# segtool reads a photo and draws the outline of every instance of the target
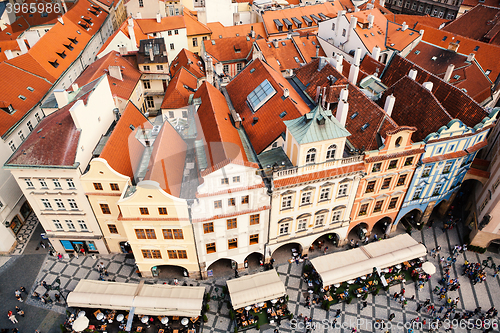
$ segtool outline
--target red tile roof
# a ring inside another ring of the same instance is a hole
[[[325,170],[298,176],[279,179],[273,181],[273,184],[276,189],[290,185],[295,185],[312,181],[346,174],[355,172],[364,171],[365,169],[363,162],[358,164],[350,165],[338,168]]]
[[[214,39],[224,38],[231,37],[237,37],[250,35],[252,28],[255,32],[255,37],[258,38],[259,36],[266,37],[266,33],[263,22],[230,26],[225,26],[218,22],[213,22],[211,23],[207,23],[208,28],[211,30],[212,34],[211,38]]]
[[[473,7],[481,3],[483,5],[487,6],[498,7],[499,5],[499,4],[498,0],[464,0],[461,5],[461,6],[466,7]]]
[[[112,94],[126,100],[129,99],[140,79],[141,73],[126,60],[118,54],[114,52],[111,52],[97,60],[85,69],[75,82],[78,86],[83,86],[100,77],[104,74],[107,75]],[[122,73],[122,80],[117,79],[109,75],[109,66],[120,66]]]
[[[148,167],[148,171],[143,179],[156,181],[164,191],[179,198],[181,189],[186,155],[187,149],[187,145],[176,130],[172,126],[168,121],[165,121],[154,143],[154,147]]]
[[[124,22],[123,22],[121,26],[106,40],[101,48],[98,52],[97,54],[98,54],[105,50],[108,46],[108,45],[112,43],[117,35],[121,33],[123,33],[130,40],[130,36],[128,30],[128,19]],[[137,24],[135,19],[131,19],[133,20],[133,28],[136,41],[136,45],[138,48],[140,44],[140,40],[147,39],[148,39],[148,36],[142,32],[142,31],[138,24]]]
[[[163,109],[175,109],[184,107],[188,105],[189,98],[191,94],[195,93],[184,86],[190,87],[193,90],[197,88],[197,78],[194,76],[183,67],[176,73],[176,74],[170,82],[165,92],[164,98],[161,107]]]
[[[255,39],[245,36],[238,37],[231,37],[219,39],[215,39],[203,41],[206,53],[213,57],[213,64],[216,64],[218,62],[231,62],[248,60],[251,56],[252,46]]]
[[[148,34],[156,32],[161,32],[170,30],[181,29],[186,28],[186,26],[183,15],[179,15],[175,16],[171,16],[162,18],[159,24],[156,19],[135,19],[136,24],[138,25],[144,34]]]
[[[376,74],[380,76],[385,66],[384,64],[378,61],[377,61],[369,55],[368,54],[364,56],[364,57],[360,64],[360,70],[369,75],[373,75]]]
[[[0,135],[3,139],[10,128],[23,119],[26,114],[42,99],[52,86],[51,82],[45,80],[20,69],[14,67],[4,62],[0,64],[0,85],[2,88],[0,92],[0,101],[8,105],[11,104],[13,108],[16,112],[10,114],[0,109]],[[28,87],[33,88],[33,91],[28,90]],[[21,95],[25,97],[25,100],[20,98]]]
[[[409,27],[414,29],[418,23],[431,27],[438,29],[440,26],[449,21],[444,19],[436,17],[432,17],[428,15],[423,16],[419,15],[396,14],[390,13],[385,15],[385,16],[389,21],[399,23],[397,24],[402,24],[405,22]]]
[[[232,125],[230,111],[225,98],[223,94],[213,86],[205,81],[200,87],[195,94],[194,98],[201,98],[201,104],[196,112],[199,122],[199,126],[198,139],[203,139],[205,147],[207,162],[210,171],[213,171],[227,164],[229,160],[231,163],[236,160],[243,162],[248,162],[238,130]]]
[[[226,88],[236,112],[241,116],[243,125],[251,143],[257,154],[261,152],[279,137],[285,131],[286,127],[283,121],[297,118],[309,112],[309,108],[290,84],[281,74],[259,59],[256,59],[247,65],[226,87]],[[247,96],[259,85],[267,79],[276,92],[267,102],[254,113],[247,104]],[[282,100],[284,88],[289,89],[289,97]],[[279,115],[286,111],[286,114],[282,119]],[[254,118],[258,118],[257,123],[254,122]]]
[[[6,163],[6,165],[13,166],[59,166],[70,167],[74,166],[77,151],[80,132],[76,127],[69,110],[73,106],[75,102],[73,102],[44,118],[37,127],[38,131],[31,133]]]
[[[88,0],[78,0],[68,11],[68,12],[63,15],[63,20],[65,24],[69,20],[77,26],[82,34],[87,34],[90,38],[99,31],[103,23],[108,15],[102,8]],[[80,24],[86,25],[89,29],[83,28]],[[87,23],[86,20],[90,22],[90,24]]]
[[[44,12],[37,9],[35,12],[28,12],[24,13],[21,9],[17,15],[22,16],[26,21],[30,27],[33,27],[43,25],[48,25],[53,24],[57,21],[57,17],[61,16],[61,12],[65,10],[60,6],[58,11],[56,13],[53,9],[50,13],[46,11]],[[50,6],[54,9],[56,4],[49,0],[27,0],[22,2],[25,3],[29,6],[32,3],[38,6],[38,4],[43,4],[43,6]],[[72,7],[73,3],[65,2],[68,10]],[[48,8],[44,7],[42,8]]]
[[[383,138],[387,131],[394,130],[400,123],[387,116],[383,109],[371,100],[357,87],[353,85],[341,74],[333,68],[330,64],[327,64],[318,72],[319,59],[315,59],[310,63],[304,66],[296,71],[296,76],[305,87],[306,85],[305,93],[315,100],[316,96],[317,87],[320,86],[322,91],[327,86],[327,100],[331,103],[337,103],[341,88],[348,87],[348,102],[349,104],[348,115],[345,128],[352,134],[347,140],[357,149],[362,150],[372,150],[378,148],[377,135],[380,134]],[[330,88],[329,76],[333,76],[338,80],[334,83],[334,87]],[[333,114],[336,114],[336,104],[331,106]],[[367,124],[369,125],[363,131],[362,127]],[[400,125],[408,125],[403,123]]]
[[[184,68],[192,74],[198,78],[205,77],[205,72],[204,65],[199,56],[190,51],[186,49],[182,49],[174,59],[171,63],[170,68],[169,67],[171,77],[174,77],[177,72],[182,68]]]
[[[441,79],[425,70],[421,67],[396,54],[392,59],[382,77],[382,82],[388,86],[392,85],[397,81],[408,74],[410,69],[416,69],[418,73],[416,80],[421,84],[428,81],[433,83],[432,93],[447,112],[454,118],[460,119],[465,124],[470,127],[473,127],[484,119],[488,114],[482,107],[469,96],[460,89],[441,80]],[[406,125],[412,125],[408,123],[400,123]]]
[[[312,58],[317,56],[316,53],[318,49],[318,56],[326,56],[321,46],[318,41],[317,37],[314,35],[310,35],[306,34],[308,35],[294,36],[292,38],[300,52],[306,63],[311,62]]]
[[[184,20],[187,32],[187,36],[189,36],[204,35],[211,34],[211,30],[204,24],[200,22],[194,17],[186,13],[184,13]]]
[[[17,42],[17,40],[0,40],[0,62],[7,60],[7,58],[5,54],[5,51],[9,50],[14,51],[20,51],[20,48]]]
[[[0,40],[15,40],[20,34],[24,33],[25,30],[29,29],[29,25],[24,17],[21,17],[15,21],[12,25],[6,25],[5,29],[0,31]]]
[[[135,139],[135,133],[142,128],[151,130],[152,126],[137,107],[131,102],[128,102],[119,120],[114,128],[99,157],[105,159],[114,170],[123,175],[133,178],[144,150],[144,145]],[[132,124],[135,130],[130,129]]]
[[[264,39],[260,39],[255,42],[261,51],[263,55],[266,62],[274,68],[279,68],[280,71],[284,71],[288,69],[295,69],[300,67],[300,64],[305,62],[298,50],[293,40],[289,39],[277,40],[273,42],[268,42]]]

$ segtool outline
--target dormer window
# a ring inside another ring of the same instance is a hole
[[[64,59],[66,56],[65,51],[61,52],[56,52],[57,54],[58,55],[62,58]]]
[[[57,58],[55,61],[49,61],[50,64],[55,68],[57,68],[59,65],[58,61],[57,63]]]
[[[314,148],[312,148],[308,150],[306,156],[306,163],[315,163],[316,151],[316,149]]]
[[[310,27],[311,26],[313,21],[308,17],[306,16],[302,16],[302,18],[308,27]]]
[[[10,114],[14,113],[14,109],[11,104],[7,105],[6,104],[5,102],[0,102],[0,103],[2,106],[1,105],[0,109],[8,113],[9,114]]]
[[[86,30],[89,30],[90,26],[85,22],[85,23],[81,21],[79,21],[78,24]]]
[[[76,45],[77,43],[78,45],[78,42],[76,38],[77,37],[73,38],[68,38],[68,40],[72,42],[72,43]]]
[[[92,20],[91,18],[87,18],[83,16],[81,18],[90,25],[93,25]]]
[[[74,49],[74,48],[71,43],[69,44],[63,44],[63,46],[64,46],[71,51]]]

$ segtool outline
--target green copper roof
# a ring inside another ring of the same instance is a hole
[[[350,136],[351,135],[332,114],[330,110],[324,110],[319,103],[315,108],[305,115],[295,119],[284,122],[288,129],[299,144],[309,143],[328,140]]]

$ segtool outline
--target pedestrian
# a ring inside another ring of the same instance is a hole
[[[26,293],[26,290],[24,286],[22,286],[18,289],[22,292],[20,293]]]
[[[8,319],[12,321],[11,322],[15,324],[19,322],[18,321],[15,316],[16,315],[12,314],[7,318],[10,318]]]
[[[21,292],[19,290],[15,290],[15,294],[16,298],[17,298],[21,296]]]
[[[419,312],[422,306],[422,304],[418,302],[417,303],[417,307],[416,312]]]
[[[85,250],[82,246],[80,249],[80,253],[85,256],[86,254]]]
[[[57,292],[54,296],[57,302],[60,302],[60,296]]]
[[[329,248],[328,246],[325,246],[324,251],[323,250],[324,254],[326,254]]]
[[[390,314],[388,319],[390,320],[388,321],[392,321],[395,317],[395,314],[393,313]]]
[[[363,309],[367,307],[367,301],[363,301],[362,303],[363,307]]]

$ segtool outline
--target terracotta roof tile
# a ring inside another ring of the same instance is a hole
[[[5,54],[5,51],[9,50],[14,51],[20,51],[20,48],[17,42],[17,40],[0,40],[0,62],[7,60],[7,58]]]
[[[304,59],[306,64],[311,61],[313,57],[320,56],[327,56],[319,43],[316,35],[302,35],[298,37],[294,35],[292,38]],[[316,54],[318,50],[318,56]]]
[[[311,110],[286,79],[278,72],[274,70],[261,60],[257,59],[247,65],[226,87],[236,112],[241,116],[243,125],[251,143],[257,154],[261,152],[279,137],[286,129],[285,125],[282,121],[294,119],[309,112]],[[267,102],[254,113],[251,110],[247,102],[247,96],[259,85],[267,79],[276,92]],[[282,100],[284,88],[289,89],[289,97]],[[286,110],[286,114],[281,119],[280,115]],[[253,118],[258,118],[256,123]]]
[[[367,54],[364,57],[360,64],[360,70],[369,75],[372,75],[377,74],[379,77],[383,70],[384,70],[385,66],[384,64],[376,60]]]
[[[432,94],[439,102],[449,115],[453,118],[459,119],[469,127],[473,127],[484,119],[488,114],[482,107],[469,96],[460,89],[441,80],[441,79],[425,70],[421,67],[396,54],[392,59],[382,77],[382,82],[388,86],[392,85],[397,81],[408,74],[410,69],[416,69],[418,73],[416,80],[421,84],[428,81],[433,82]],[[413,125],[404,122],[400,124]]]
[[[0,91],[0,101],[8,105],[11,104],[15,112],[10,114],[0,109],[0,136],[4,137],[11,127],[21,120],[45,95],[53,84],[43,79],[20,69],[14,67],[4,62],[0,64],[0,71],[2,74],[0,77],[0,85],[2,88]],[[24,100],[20,98],[21,95],[27,99]],[[29,87],[33,88],[33,91],[28,90]]]
[[[212,34],[211,38],[214,39],[224,38],[231,37],[237,37],[250,35],[252,28],[255,32],[255,37],[258,38],[259,36],[266,37],[266,33],[263,22],[230,26],[225,26],[218,22],[213,22],[211,23],[207,23],[208,28],[211,30]]]
[[[218,39],[207,40],[203,41],[206,53],[213,57],[213,64],[216,64],[218,62],[230,62],[246,60],[251,56],[252,46],[255,39],[245,36],[238,37],[230,37],[226,38]]]
[[[29,25],[25,18],[24,17],[20,17],[11,25],[6,25],[5,29],[0,31],[0,40],[15,40],[20,34],[24,33],[25,30],[29,29]]]
[[[140,79],[141,73],[126,60],[118,54],[114,52],[110,52],[105,56],[97,60],[85,69],[85,70],[77,79],[74,83],[78,84],[79,86],[83,86],[91,82],[105,74],[107,75],[112,94],[126,100],[129,99]],[[117,79],[109,75],[109,66],[120,66],[122,73],[122,80]]]
[[[119,120],[115,126],[108,140],[99,157],[105,159],[114,170],[123,175],[133,178],[144,150],[144,146],[139,141],[135,139],[135,133],[142,128],[151,130],[152,126],[137,107],[133,103],[128,102]],[[135,130],[130,129],[132,124]]]
[[[194,76],[183,67],[180,69],[169,83],[165,92],[164,98],[161,107],[163,109],[175,109],[184,107],[188,105],[189,98],[191,94],[195,93],[184,86],[190,87],[193,90],[197,88],[197,78]]]
[[[255,42],[258,46],[262,53],[266,62],[275,67],[272,61],[276,62],[277,67],[280,71],[284,71],[288,69],[295,69],[300,67],[300,64],[305,62],[298,50],[293,40],[289,39],[277,40],[273,42],[268,42],[264,39],[260,39]]]
[[[184,20],[187,32],[187,36],[203,35],[210,34],[211,34],[211,30],[204,24],[200,22],[194,17],[188,14],[184,13]]]
[[[149,34],[157,32],[161,32],[165,31],[178,29],[182,29],[186,28],[186,24],[183,15],[173,16],[163,17],[159,24],[156,19],[135,19],[136,24],[138,25],[144,34]]]
[[[397,24],[402,24],[405,22],[409,27],[414,29],[418,23],[438,29],[444,23],[448,22],[448,20],[443,19],[436,17],[432,17],[428,15],[423,16],[419,15],[396,14],[390,13],[385,15],[385,16],[389,21],[399,23]]]
[[[326,179],[328,178],[355,172],[364,171],[365,169],[363,162],[358,164],[350,165],[338,168],[325,170],[302,175],[298,176],[279,179],[273,181],[273,186],[277,189],[282,187],[304,183],[320,179]]]
[[[201,98],[201,104],[196,113],[198,119],[199,135],[198,139],[203,139],[205,146],[207,162],[209,169],[213,171],[219,168],[221,163],[226,163],[238,160],[248,162],[238,130],[232,125],[230,111],[225,98],[223,94],[213,86],[205,81],[198,89],[195,94],[194,98]]]
[[[174,77],[177,72],[182,68],[184,68],[192,74],[198,78],[205,77],[205,72],[204,65],[199,56],[190,51],[186,49],[182,49],[177,55],[171,63],[170,68],[169,67],[171,77]]]
[[[97,54],[99,54],[105,50],[115,39],[119,34],[123,34],[124,35],[130,40],[130,36],[128,30],[128,20],[125,20],[119,28],[106,40],[101,48],[98,52]],[[138,24],[137,24],[135,19],[131,18],[129,18],[133,20],[133,28],[136,41],[136,47],[139,47],[140,43],[140,40],[147,39],[148,39],[148,36],[144,33],[142,31]]]
[[[86,34],[91,37],[99,31],[106,18],[109,15],[100,7],[88,0],[78,0],[68,11],[68,12],[63,15],[63,20],[66,25],[68,20],[77,26],[82,34]],[[88,27],[88,29],[84,28],[81,24]]]

